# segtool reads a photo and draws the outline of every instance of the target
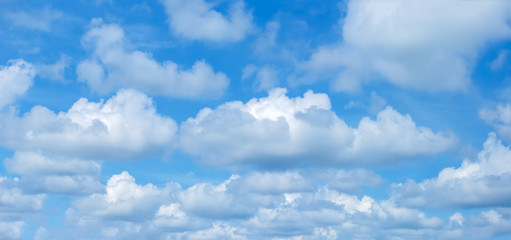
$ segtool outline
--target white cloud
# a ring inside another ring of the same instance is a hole
[[[4,17],[11,22],[16,26],[25,27],[30,29],[46,31],[50,31],[52,23],[63,16],[63,12],[56,10],[47,7],[40,9],[35,9],[28,11],[8,12],[4,14]]]
[[[11,60],[4,66],[0,66],[0,110],[6,106],[6,105],[10,104],[16,100],[16,98],[24,94],[33,83],[33,79],[35,76],[36,72],[32,64],[28,63],[23,60],[20,59],[16,60]]]
[[[289,165],[298,165],[312,161],[316,164],[352,164],[357,165],[376,164],[423,155],[433,154],[447,150],[457,141],[453,136],[442,133],[435,133],[429,128],[417,126],[410,116],[401,114],[389,107],[378,113],[376,120],[363,118],[357,128],[351,128],[332,111],[329,98],[326,94],[317,94],[309,91],[302,97],[290,98],[285,95],[286,89],[274,89],[269,91],[269,97],[253,99],[246,103],[238,102],[227,102],[214,109],[204,108],[194,117],[181,124],[180,139],[181,148],[188,154],[200,156],[205,163],[211,165],[236,167],[243,164],[278,167]]]
[[[364,169],[357,169],[349,171],[344,170],[340,169],[332,169],[328,170],[323,170],[318,173],[313,173],[314,178],[324,181],[328,188],[342,192],[347,193],[356,194],[360,194],[363,192],[362,188],[366,186],[373,187],[379,186],[383,182],[382,178],[374,173]]]
[[[170,30],[177,36],[192,40],[197,40],[217,42],[235,42],[241,40],[252,31],[252,13],[246,11],[244,1],[238,0],[231,5],[227,16],[213,9],[216,5],[202,0],[163,0],[168,19]]]
[[[110,177],[104,194],[97,194],[79,199],[73,203],[66,215],[70,234],[85,239],[89,238],[156,239],[324,239],[391,239],[397,237],[401,239],[458,239],[462,236],[474,236],[473,239],[489,238],[506,232],[511,220],[511,210],[501,209],[483,211],[480,216],[469,215],[465,216],[455,213],[445,219],[427,216],[424,212],[414,209],[400,206],[392,200],[377,200],[367,195],[361,196],[350,195],[331,189],[319,182],[313,183],[314,189],[293,189],[294,193],[274,191],[261,191],[254,193],[250,190],[258,184],[250,180],[258,176],[266,176],[266,173],[248,173],[246,177],[236,175],[217,185],[205,182],[183,189],[174,182],[158,187],[151,184],[140,185],[126,172]],[[243,216],[235,216],[224,212],[237,212],[239,204],[244,204],[254,209]],[[292,175],[296,179],[296,173],[282,172],[280,177],[277,173],[272,173],[273,178],[279,179]],[[264,203],[259,199],[266,199],[270,204]],[[261,181],[261,186],[265,188],[266,183]]]
[[[9,113],[4,115],[1,121],[0,129],[3,133],[1,137],[4,146],[19,151],[43,151],[44,155],[96,160],[117,159],[133,159],[143,156],[162,153],[171,147],[177,127],[172,119],[158,115],[151,99],[144,94],[131,90],[120,90],[117,94],[106,101],[96,102],[90,102],[84,98],[79,99],[67,112],[56,113],[42,106],[36,106],[19,118]]]
[[[73,208],[67,211],[67,217],[72,219],[86,214],[85,219],[89,216],[110,219],[137,219],[141,220],[151,218],[156,215],[156,210],[170,197],[171,191],[175,191],[173,188],[180,186],[169,185],[163,189],[158,189],[155,185],[149,184],[143,186],[136,184],[134,178],[125,171],[120,174],[114,175],[108,180],[105,193],[96,193],[73,203]]]
[[[20,186],[20,182],[18,178],[9,178],[0,176],[0,239],[21,239],[21,231],[27,214],[35,212],[42,209],[43,201],[46,195],[40,194],[26,194]]]
[[[174,62],[168,61],[161,63],[157,62],[149,53],[129,49],[129,44],[125,38],[123,29],[115,24],[104,24],[96,18],[92,23],[93,27],[82,37],[82,44],[92,51],[91,58],[80,62],[77,67],[78,80],[85,82],[95,91],[102,93],[107,93],[122,88],[134,88],[147,93],[182,98],[213,98],[221,96],[229,84],[229,78],[222,72],[215,73],[212,67],[203,60],[198,61],[188,70],[184,70]]]
[[[237,234],[238,230],[238,227],[233,227],[228,224],[223,223],[223,224],[218,223],[214,223],[212,227],[208,229],[196,231],[197,232],[192,232],[188,235],[186,239],[195,240],[204,240],[225,239],[242,240],[249,239],[245,236]]]
[[[511,179],[511,165],[508,163],[511,158],[511,150],[497,139],[494,133],[490,133],[488,139],[483,145],[483,149],[479,154],[477,160],[464,160],[460,167],[456,168],[446,168],[441,171],[436,178],[428,179],[420,183],[410,180],[403,184],[394,184],[394,197],[404,204],[409,206],[424,207],[477,207],[500,206],[507,206],[511,198],[511,189],[508,184]]]
[[[12,179],[4,177],[0,177],[0,219],[9,218],[13,216],[18,216],[24,213],[29,212],[40,210],[42,207],[42,203],[45,195],[40,194],[32,195],[24,193],[22,189],[19,186],[19,179],[17,178]]]
[[[100,163],[93,161],[88,161],[57,156],[49,157],[33,152],[16,152],[12,158],[4,160],[5,169],[10,172],[19,174],[23,176],[19,183],[23,187],[24,191],[48,193],[85,194],[103,191],[104,189],[99,178],[101,168]]]
[[[256,172],[249,174],[240,181],[240,184],[249,191],[252,192],[266,194],[289,193],[296,192],[300,192],[308,190],[311,190],[311,183],[297,171],[288,171],[283,173],[277,172]]]
[[[340,21],[343,26],[343,43],[331,46],[322,46],[300,67],[307,73],[294,81],[306,83],[325,77],[332,80],[332,89],[340,91],[356,91],[360,89],[360,85],[378,76],[391,83],[403,87],[427,91],[462,91],[468,89],[473,66],[479,52],[488,43],[511,37],[511,30],[508,25],[511,4],[506,1],[493,1],[433,0],[429,1],[413,0],[391,0],[385,1],[366,0],[362,1],[349,1],[346,18]]]
[[[492,126],[493,126],[501,138],[511,141],[511,103],[504,104],[498,104],[495,109],[484,108],[479,111],[479,117]]]

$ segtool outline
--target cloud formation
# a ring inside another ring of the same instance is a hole
[[[4,146],[18,151],[42,151],[47,155],[59,155],[74,158],[83,158],[96,160],[115,159],[134,159],[139,157],[163,152],[172,144],[177,127],[176,123],[171,119],[157,114],[151,98],[139,92],[132,90],[121,90],[107,101],[95,102],[90,102],[85,98],[80,99],[66,112],[56,113],[43,106],[36,106],[19,118],[12,113],[6,113],[0,122],[0,128],[3,133],[0,137]]]
[[[204,0],[162,0],[168,17],[168,23],[171,31],[176,35],[183,38],[193,40],[198,40],[216,42],[235,42],[241,40],[252,31],[253,27],[252,22],[252,15],[250,11],[245,10],[245,5],[243,0],[237,0],[232,3],[228,11],[228,15],[224,15],[214,9],[215,5]]]
[[[44,199],[46,195],[40,194],[28,194],[24,192],[23,188],[19,186],[19,178],[9,178],[0,176],[0,238],[5,239],[19,239],[21,236],[21,229],[24,224],[27,213],[28,214],[42,209]]]
[[[100,181],[101,164],[96,161],[91,161],[55,156],[49,157],[33,152],[15,152],[14,156],[4,160],[4,166],[7,171],[21,175],[20,185],[26,192],[41,193],[76,194],[81,195],[104,191],[104,189]]]
[[[446,219],[431,217],[418,210],[399,206],[392,200],[376,200],[367,195],[359,196],[342,193],[319,184],[310,189],[296,189],[291,194],[284,188],[274,192],[252,192],[246,189],[258,184],[249,179],[262,173],[250,173],[248,178],[236,175],[217,185],[205,182],[196,184],[185,189],[173,182],[160,187],[151,184],[139,185],[129,173],[123,172],[110,178],[107,184],[105,193],[82,198],[74,202],[66,214],[66,220],[74,234],[78,233],[81,238],[118,238],[135,239],[139,238],[174,239],[334,239],[342,238],[353,239],[390,239],[395,236],[404,239],[422,239],[427,238],[458,239],[462,236],[470,236],[476,239],[495,236],[510,226],[511,213],[510,209],[488,210],[482,211],[480,215],[464,215],[455,211]],[[252,210],[243,215],[224,214],[228,212],[235,213],[240,205]],[[281,177],[289,176],[289,173],[282,173]],[[274,185],[280,185],[278,180]]]
[[[410,116],[400,114],[389,106],[378,113],[376,121],[366,117],[361,120],[357,128],[350,127],[331,110],[331,104],[327,95],[308,91],[302,97],[288,98],[285,89],[274,89],[269,91],[268,97],[253,99],[246,103],[238,102],[227,102],[214,109],[205,108],[200,111],[195,118],[190,118],[180,125],[180,148],[188,154],[200,156],[205,164],[217,166],[237,166],[243,164],[274,167],[307,164],[305,163],[343,165],[375,165],[423,155],[430,155],[447,150],[456,143],[456,137],[440,132],[436,133],[425,127],[417,126]]]
[[[399,202],[407,206],[436,208],[449,207],[508,207],[511,200],[511,188],[508,183],[511,181],[511,168],[509,163],[511,159],[511,151],[508,146],[504,146],[494,133],[490,133],[488,138],[483,145],[483,149],[475,160],[464,160],[459,168],[446,168],[439,172],[438,177],[430,179],[418,183],[409,179],[406,183],[394,184],[394,195]]]
[[[32,65],[32,64],[20,59],[8,61],[7,65],[0,65],[0,110],[9,104],[13,103],[17,98],[23,94],[32,86],[36,71]]]
[[[334,90],[351,92],[360,90],[361,85],[378,76],[392,84],[402,87],[433,92],[440,91],[463,91],[468,89],[471,84],[470,77],[474,63],[480,51],[488,43],[511,38],[511,31],[509,24],[511,3],[504,1],[491,1],[487,2],[455,0],[445,1],[441,0],[423,1],[392,0],[390,1],[366,0],[364,1],[350,1],[347,7],[347,16],[341,20],[343,42],[332,46],[323,46],[311,55],[310,59],[299,66],[307,73],[295,81],[306,83],[325,77],[332,80],[331,85]],[[463,17],[455,12],[464,12]]]
[[[81,61],[77,66],[76,72],[78,76],[78,80],[87,83],[94,91],[104,94],[123,88],[133,88],[146,93],[156,95],[161,95],[180,98],[216,98],[223,94],[229,83],[229,79],[223,72],[215,72],[212,67],[203,60],[198,61],[188,70],[184,70],[173,61],[158,62],[148,53],[129,49],[128,42],[125,38],[123,29],[118,24],[104,24],[101,19],[93,19],[92,27],[82,38],[82,45],[92,53],[89,59]]]

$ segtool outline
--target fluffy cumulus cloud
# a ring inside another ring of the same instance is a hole
[[[460,167],[456,168],[446,168],[441,171],[436,178],[429,179],[419,183],[410,180],[403,184],[394,184],[395,197],[402,203],[409,206],[422,207],[484,207],[493,206],[508,207],[511,200],[511,188],[509,184],[511,180],[511,151],[508,146],[504,146],[496,137],[495,133],[490,133],[488,139],[483,145],[483,149],[475,160],[464,160]]]
[[[258,99],[253,99],[246,103],[236,101],[223,104],[214,109],[204,108],[195,117],[189,119],[180,126],[180,148],[187,153],[200,156],[206,164],[221,166],[235,166],[243,164],[251,164],[276,167],[313,162],[317,164],[351,164],[355,165],[376,164],[427,154],[435,154],[449,149],[456,141],[455,137],[441,132],[436,133],[425,127],[417,126],[410,116],[401,114],[389,107],[379,112],[375,120],[364,117],[356,128],[350,127],[331,110],[331,104],[327,95],[307,91],[303,97],[289,98],[285,89],[274,89],[269,91],[269,96]]]
[[[296,80],[302,82],[310,82],[322,77],[332,79],[332,88],[341,91],[357,91],[361,84],[368,81],[375,76],[381,76],[389,83],[408,88],[430,91],[453,91],[466,90],[470,85],[470,75],[478,53],[487,43],[511,38],[511,30],[508,24],[510,17],[510,3],[506,1],[483,1],[443,0],[421,1],[393,0],[387,1],[365,0],[363,1],[350,1],[347,7],[347,16],[341,20],[343,36],[343,42],[337,45],[320,47],[301,67],[308,73]]]
[[[32,64],[20,59],[15,60],[11,60],[4,66],[0,65],[0,110],[9,104],[15,101],[17,97],[21,96],[23,94],[32,86],[36,71],[32,65]]]
[[[215,4],[204,0],[162,0],[163,4],[168,15],[168,21],[170,29],[177,36],[192,40],[197,40],[217,42],[235,42],[241,40],[252,31],[252,14],[245,9],[245,3],[241,0],[237,0],[232,3],[226,15],[214,10]]]
[[[511,103],[505,104],[498,104],[495,109],[484,108],[479,111],[479,117],[495,128],[495,129],[501,138],[511,141]]]
[[[90,58],[79,63],[76,70],[79,80],[85,82],[95,91],[102,93],[107,93],[120,88],[134,88],[150,94],[184,98],[197,98],[218,97],[223,93],[229,83],[229,79],[223,72],[215,72],[212,67],[203,60],[197,61],[189,70],[185,70],[172,61],[158,62],[148,53],[136,50],[130,50],[122,28],[115,24],[103,24],[101,19],[93,19],[92,28],[83,36],[82,41],[83,46],[93,52]]]
[[[313,189],[278,187],[272,191],[260,191],[256,193],[246,189],[257,185],[251,179],[268,173],[250,173],[246,176],[235,175],[220,184],[198,183],[185,189],[173,182],[159,187],[151,184],[139,185],[128,172],[112,176],[108,181],[105,193],[99,193],[76,200],[66,214],[66,220],[73,235],[84,239],[96,238],[138,239],[142,238],[163,239],[336,239],[340,238],[355,239],[392,239],[396,237],[405,239],[457,239],[474,231],[474,239],[489,237],[506,232],[510,224],[511,211],[507,209],[487,210],[478,215],[464,216],[456,211],[446,218],[431,217],[418,210],[399,206],[392,200],[376,200],[366,195],[358,196],[340,192],[316,182]],[[298,173],[283,172],[270,174],[272,179],[277,179],[274,185],[286,184],[286,178],[297,179]],[[239,212],[241,206],[250,210],[241,215],[225,214]],[[267,184],[262,182],[262,189]]]
[[[19,179],[13,178],[0,177],[0,238],[5,239],[19,239],[21,236],[21,231],[27,214],[37,211],[42,209],[43,201],[46,195],[38,194],[26,194],[19,185]]]
[[[42,151],[45,155],[97,160],[114,159],[131,159],[147,155],[160,153],[171,147],[177,127],[172,119],[161,116],[157,113],[151,98],[134,90],[120,90],[117,94],[105,101],[95,102],[89,102],[86,98],[82,98],[75,102],[67,112],[56,113],[43,106],[36,106],[21,116],[17,116],[10,112],[5,114],[0,122],[0,127],[2,134],[0,138],[3,145],[14,150],[26,152],[37,152]],[[56,159],[51,161],[60,161]]]

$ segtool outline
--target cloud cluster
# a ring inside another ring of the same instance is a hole
[[[227,17],[214,9],[215,3],[209,3],[204,0],[162,0],[163,4],[168,15],[168,23],[171,31],[177,36],[192,40],[197,40],[217,42],[235,42],[241,40],[252,31],[253,27],[252,22],[252,13],[246,11],[244,2],[241,0],[237,0],[230,6]]]
[[[474,62],[479,52],[487,43],[511,38],[511,31],[509,24],[511,3],[504,1],[491,1],[487,2],[455,0],[435,0],[429,1],[411,0],[393,0],[387,1],[367,0],[365,1],[350,1],[347,7],[347,16],[341,20],[343,43],[332,46],[321,46],[301,67],[308,73],[296,81],[310,82],[323,77],[332,79],[332,88],[339,91],[357,91],[362,84],[377,76],[382,76],[384,80],[396,85],[408,88],[429,91],[464,91],[470,86],[470,76]],[[462,16],[455,12],[464,12]]]
[[[0,238],[5,239],[19,239],[21,236],[21,229],[25,221],[26,215],[32,212],[42,209],[43,201],[46,195],[40,194],[29,194],[25,193],[22,187],[20,187],[19,179],[15,178],[9,178],[0,176]]]
[[[200,156],[206,164],[218,166],[235,166],[243,164],[276,167],[298,165],[306,163],[355,165],[378,164],[442,152],[456,144],[456,137],[440,132],[436,133],[425,127],[417,126],[410,116],[401,114],[389,107],[378,113],[376,120],[365,117],[360,122],[357,128],[350,127],[331,110],[331,104],[327,95],[315,93],[311,91],[306,92],[303,97],[290,98],[285,95],[286,89],[271,89],[267,98],[253,99],[246,103],[238,102],[227,102],[214,109],[205,108],[200,111],[195,118],[191,118],[180,125],[180,147],[188,154]]]
[[[170,151],[177,131],[177,125],[172,119],[158,115],[151,99],[145,95],[133,90],[120,90],[116,95],[105,101],[91,102],[83,98],[74,103],[68,111],[56,113],[42,106],[36,106],[21,116],[12,111],[3,113],[0,123],[0,142],[6,147],[16,151],[12,158],[5,159],[4,166],[10,172],[19,174],[23,176],[20,184],[26,191],[33,192],[71,194],[88,194],[105,190],[99,181],[102,160],[129,160],[157,154],[164,154]]]
[[[94,19],[92,23],[92,28],[82,37],[82,45],[92,52],[91,57],[78,63],[76,71],[79,80],[85,82],[95,91],[106,94],[121,88],[133,88],[151,94],[168,96],[180,98],[213,98],[221,96],[229,84],[229,79],[223,72],[215,72],[212,67],[203,60],[198,61],[188,70],[184,70],[173,61],[158,62],[148,53],[135,50],[130,50],[128,42],[125,38],[124,31],[118,24],[104,24],[101,19]]]
[[[421,207],[508,207],[511,200],[511,188],[509,184],[511,180],[511,150],[497,139],[495,133],[490,133],[488,138],[484,144],[483,149],[475,160],[464,160],[460,167],[456,168],[446,168],[441,171],[436,178],[428,179],[419,183],[409,179],[407,182],[394,185],[394,197],[401,203],[408,206]]]
[[[378,201],[366,195],[360,197],[336,191],[322,185],[316,185],[311,189],[292,190],[277,186],[287,182],[278,180],[274,183],[279,190],[271,192],[253,192],[246,190],[255,184],[249,179],[266,173],[250,173],[248,178],[235,175],[218,185],[207,183],[199,183],[185,189],[175,183],[168,183],[160,188],[151,184],[138,185],[129,173],[124,172],[110,177],[104,194],[96,194],[75,201],[67,212],[66,217],[71,231],[83,238],[116,238],[131,239],[146,238],[169,239],[334,239],[342,238],[355,239],[388,239],[395,237],[406,239],[423,239],[427,238],[456,239],[477,229],[473,239],[493,236],[510,226],[510,210],[504,209],[483,211],[480,216],[464,216],[459,213],[454,213],[447,219],[426,216],[426,214],[417,210],[397,206],[393,200]],[[289,177],[289,173],[272,173],[275,177],[283,179]]]

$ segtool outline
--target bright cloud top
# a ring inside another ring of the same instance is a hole
[[[175,35],[192,40],[199,40],[217,42],[234,42],[242,40],[245,36],[251,32],[253,28],[252,23],[252,17],[251,13],[246,11],[244,2],[241,0],[236,0],[230,7],[227,16],[213,9],[216,5],[203,0],[162,0],[168,17],[168,21],[170,29]]]
[[[378,113],[376,120],[364,117],[357,128],[351,128],[331,110],[331,104],[327,95],[315,93],[311,91],[306,92],[303,97],[290,98],[285,95],[286,89],[274,89],[269,91],[269,97],[253,99],[246,103],[238,102],[229,102],[221,105],[214,109],[205,108],[200,111],[195,118],[190,118],[180,126],[180,145],[185,152],[202,157],[205,163],[219,166],[245,164],[268,165],[272,166],[301,164],[308,161],[320,164],[337,164],[370,165],[423,155],[435,154],[447,150],[456,143],[456,138],[441,132],[435,133],[429,128],[417,126],[410,116],[400,114],[390,107]]]
[[[393,0],[387,1],[366,0],[362,1],[349,1],[346,18],[339,20],[343,27],[343,44],[320,47],[302,67],[310,74],[300,81],[312,81],[323,76],[328,76],[332,80],[332,87],[339,91],[356,91],[360,89],[360,85],[367,82],[376,75],[393,84],[409,88],[430,91],[452,91],[467,90],[471,84],[470,76],[474,62],[478,54],[487,43],[511,38],[511,30],[508,24],[510,17],[511,4],[506,1],[491,1],[435,0],[428,1],[414,0]]]
[[[437,178],[429,179],[419,183],[410,180],[403,184],[396,184],[394,187],[396,192],[396,196],[403,204],[411,206],[430,207],[479,207],[496,206],[507,207],[511,199],[511,186],[508,184],[511,179],[511,150],[497,139],[495,133],[490,133],[488,138],[483,147],[476,160],[464,160],[460,167],[456,168],[445,168],[439,173]]]
[[[229,83],[229,78],[222,72],[215,73],[212,67],[203,60],[198,61],[188,70],[184,70],[174,62],[168,61],[161,63],[152,58],[150,53],[129,50],[123,29],[118,24],[103,24],[101,19],[92,20],[93,27],[82,37],[82,45],[92,51],[91,58],[80,62],[76,70],[79,80],[86,83],[95,91],[105,94],[120,88],[133,88],[150,94],[170,96],[180,98],[213,98],[221,96]]]
[[[0,128],[3,133],[1,139],[4,145],[12,149],[26,151],[43,151],[47,154],[68,156],[74,158],[91,158],[97,160],[112,159],[132,159],[147,155],[164,152],[172,144],[177,127],[176,123],[172,119],[158,115],[151,99],[144,94],[131,90],[122,90],[106,101],[96,102],[90,102],[84,98],[79,99],[67,112],[55,113],[44,106],[36,106],[29,112],[20,117],[6,114],[1,121]]]

